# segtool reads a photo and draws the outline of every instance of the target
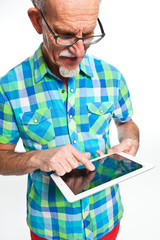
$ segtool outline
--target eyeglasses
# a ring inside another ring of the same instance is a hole
[[[104,30],[102,24],[99,19],[99,18],[97,19],[101,32],[101,34],[99,35],[95,35],[87,37],[81,37],[81,38],[70,36],[64,36],[56,35],[52,30],[48,24],[41,10],[39,10],[44,21],[47,27],[47,28],[52,36],[55,40],[56,44],[64,46],[70,46],[76,43],[77,41],[82,40],[84,45],[90,45],[98,43],[105,35]]]

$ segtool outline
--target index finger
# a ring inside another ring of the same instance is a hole
[[[77,160],[78,161],[84,165],[89,171],[94,171],[95,169],[95,167],[91,161],[86,157],[87,155],[90,156],[90,154],[88,153],[82,153],[76,149],[74,148],[73,152],[72,153]]]

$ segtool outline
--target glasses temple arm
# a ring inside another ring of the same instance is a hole
[[[101,22],[99,18],[97,18],[97,20],[99,24],[102,34],[105,35],[105,33]]]

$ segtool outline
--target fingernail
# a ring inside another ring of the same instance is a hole
[[[95,166],[92,164],[90,164],[90,170],[93,171],[95,170]]]

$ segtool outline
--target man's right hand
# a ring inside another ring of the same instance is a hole
[[[43,150],[39,151],[35,151],[35,153],[32,157],[31,160],[31,164],[33,168],[41,169],[41,170],[46,172],[55,171],[57,175],[62,176],[67,173],[71,171],[79,166],[79,162],[83,164],[87,169],[91,171],[95,170],[95,169],[94,165],[90,162],[89,157],[90,159],[90,154],[89,152],[85,153],[82,153],[75,148],[70,144],[67,144],[62,146],[51,149]]]

